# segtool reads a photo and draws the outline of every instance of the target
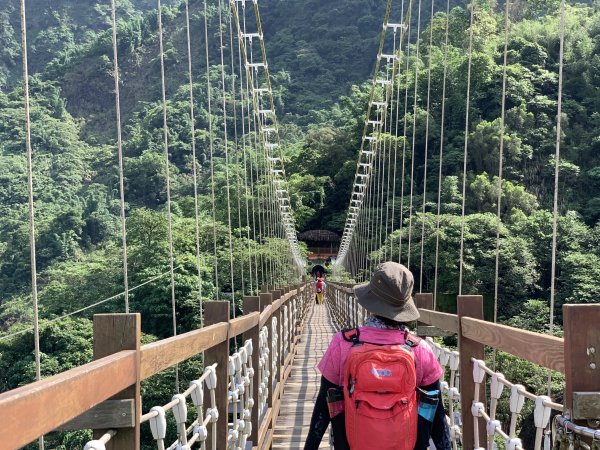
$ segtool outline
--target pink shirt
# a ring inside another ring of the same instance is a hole
[[[339,331],[333,338],[326,352],[317,367],[324,377],[331,382],[341,386],[343,383],[343,374],[344,366],[350,350],[352,343],[345,340]],[[415,357],[416,374],[417,386],[425,386],[433,383],[441,377],[443,370],[430,347],[423,339],[419,345],[413,348],[413,353]],[[380,329],[372,327],[360,327],[360,340],[380,344],[404,344],[404,331],[398,330],[394,330]]]

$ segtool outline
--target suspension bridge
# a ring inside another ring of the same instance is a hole
[[[1,449],[18,449],[36,441],[44,449],[44,436],[59,430],[93,430],[93,436],[84,449],[140,449],[143,431],[152,436],[143,448],[174,449],[302,449],[320,380],[316,365],[335,331],[361,325],[369,313],[357,304],[351,284],[339,280],[365,281],[377,263],[396,257],[419,275],[420,288],[415,300],[421,315],[415,330],[428,341],[446,372],[442,385],[454,448],[547,449],[554,444],[595,449],[600,439],[600,305],[563,305],[563,337],[553,333],[556,265],[565,1],[561,3],[560,58],[558,76],[554,207],[549,334],[541,334],[496,323],[499,286],[504,133],[500,136],[493,321],[484,321],[484,301],[481,295],[463,295],[466,190],[474,23],[477,5],[470,6],[462,193],[462,216],[458,262],[459,277],[456,315],[438,310],[438,284],[440,236],[443,227],[440,218],[444,148],[444,116],[447,91],[445,64],[440,99],[433,99],[430,56],[426,82],[410,58],[428,38],[431,53],[433,34],[421,37],[424,1],[405,0],[399,5],[388,0],[343,236],[323,305],[316,305],[298,242],[282,149],[258,1],[232,0],[230,4],[203,2],[204,35],[191,36],[189,2],[183,2],[182,22],[169,25],[182,31],[187,44],[187,67],[194,209],[199,328],[180,333],[177,319],[176,262],[174,246],[168,97],[161,2],[157,1],[157,37],[161,96],[169,270],[136,286],[129,286],[125,190],[121,112],[117,8],[112,0],[112,56],[116,121],[116,159],[118,163],[124,292],[67,315],[83,313],[116,298],[124,300],[119,312],[93,315],[93,362],[46,378],[41,377],[40,336],[36,251],[36,210],[33,177],[35,171],[31,133],[26,4],[21,0],[23,72],[33,318],[32,332],[37,381],[0,394]],[[208,122],[206,149],[211,166],[207,191],[211,194],[213,223],[220,207],[215,203],[217,150],[224,158],[224,184],[228,230],[219,249],[216,224],[210,229],[215,261],[220,250],[226,248],[228,272],[210,274],[216,287],[215,301],[202,294],[202,268],[199,192],[202,182],[197,163],[194,54],[193,42],[204,40]],[[426,211],[429,140],[429,107],[433,101],[441,103],[440,135],[434,287],[433,293],[423,292],[424,220],[416,230],[419,197],[423,215]],[[173,336],[142,345],[142,316],[130,309],[129,296],[143,285],[168,279],[173,321]],[[563,403],[534,391],[506,377],[495,368],[495,352],[505,352],[548,370],[565,376]],[[142,382],[167,371],[174,372],[173,396],[160,405],[146,405],[142,396]],[[417,140],[417,107],[427,108],[422,191],[415,183],[415,157],[406,164]],[[201,355],[204,368],[185,384],[178,366]],[[532,411],[535,436],[528,447],[518,436],[527,419],[524,411]],[[217,36],[219,74],[211,75],[209,37]],[[445,42],[447,51],[450,1],[443,5],[430,1],[430,18],[439,11],[446,14]],[[505,40],[502,82],[501,134],[505,118],[507,44]],[[408,85],[401,93],[401,77],[414,77],[413,114],[409,114]],[[236,253],[233,243],[235,224],[248,246]],[[275,258],[268,258],[259,251],[271,241],[279,242]],[[207,10],[218,8],[218,24],[211,34]],[[504,424],[497,413],[499,403],[507,402],[510,413]],[[419,233],[420,265],[411,260]],[[419,83],[427,83],[426,100],[417,95]],[[243,166],[242,174],[229,172],[233,160]],[[509,33],[509,0],[505,5],[506,41]],[[400,218],[396,217],[396,191],[401,190]],[[445,346],[440,337],[454,337],[455,347]],[[402,173],[402,186],[396,186],[397,170]],[[222,116],[212,120],[215,107]],[[221,105],[212,104],[215,93]],[[410,189],[404,193],[406,175]],[[321,448],[330,448],[326,437]],[[219,288],[229,284],[229,293]]]

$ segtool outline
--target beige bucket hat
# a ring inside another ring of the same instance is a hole
[[[393,262],[386,262],[379,265],[375,270],[371,278],[370,282],[355,286],[354,291],[358,302],[371,313],[399,322],[410,322],[418,319],[420,315],[411,296],[414,284],[414,279],[412,274],[404,265]]]

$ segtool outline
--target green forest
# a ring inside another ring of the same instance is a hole
[[[28,18],[32,135],[43,377],[90,362],[93,313],[123,311],[123,280],[110,11],[105,1],[29,1]],[[261,210],[268,227],[270,189],[255,135],[243,126],[244,97],[229,86],[239,86],[238,49],[226,2],[210,1],[206,14],[202,0],[190,0],[195,124],[196,162],[191,155],[187,48],[182,1],[163,4],[172,222],[178,333],[201,326],[199,299],[233,299],[238,313],[241,295],[255,293],[260,285],[294,282],[286,241],[276,228],[256,230]],[[342,235],[359,151],[385,8],[384,1],[362,0],[259,1],[288,184],[297,230],[327,229]],[[384,207],[393,211],[394,222],[372,224],[386,231],[370,243],[372,261],[385,256],[406,262],[406,252],[399,256],[398,240],[412,238],[411,268],[426,293],[434,287],[438,182],[442,184],[438,293],[453,298],[458,291],[458,281],[469,32],[469,5],[451,2],[448,17],[445,2],[422,3],[418,59],[416,55],[417,2],[413,2],[409,57],[403,49],[397,80],[401,96],[400,137],[385,137],[402,149],[407,168],[414,160],[414,202],[412,216],[406,196],[412,180],[402,178],[398,158],[394,191]],[[510,3],[499,289],[499,321],[538,332],[548,332],[559,53],[559,1],[537,0]],[[156,5],[148,0],[119,0],[117,4],[129,278],[131,311],[141,312],[144,342],[172,336],[167,207]],[[596,1],[566,5],[560,174],[555,334],[561,334],[561,304],[597,302],[600,292],[600,6]],[[0,15],[0,393],[34,381],[28,203],[19,12],[17,3],[1,0]],[[464,292],[493,296],[504,35],[504,5],[488,0],[475,1],[466,189]],[[504,374],[534,391],[544,391],[545,371],[504,356]],[[164,373],[143,386],[144,406],[157,404],[171,395],[173,373]],[[87,431],[51,435],[50,448],[71,449],[86,443]],[[198,279],[193,168],[197,167],[201,283]],[[208,68],[204,58],[204,17],[208,22]],[[193,360],[181,368],[184,378],[202,363]],[[426,196],[422,198],[426,146],[428,150]],[[225,64],[220,65],[219,30],[224,38]],[[446,70],[446,100],[442,124],[442,87]],[[441,181],[438,176],[440,143],[444,151]],[[429,66],[431,70],[430,105],[426,107]],[[420,268],[422,230],[424,226],[423,264]],[[400,5],[390,15],[399,23]],[[410,140],[416,123],[414,151]],[[417,109],[413,118],[415,82]],[[444,44],[448,18],[448,48]]]

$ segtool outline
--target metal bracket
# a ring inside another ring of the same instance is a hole
[[[600,392],[573,392],[573,403],[572,420],[596,420],[600,419]]]

